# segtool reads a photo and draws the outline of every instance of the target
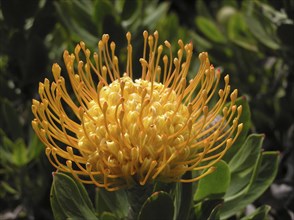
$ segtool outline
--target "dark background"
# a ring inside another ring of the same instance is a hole
[[[281,151],[281,158],[278,175],[269,190],[254,204],[258,206],[268,204],[272,206],[271,215],[274,219],[291,219],[290,212],[293,218],[294,134],[294,113],[293,30],[294,0],[246,0],[242,1],[226,0],[188,0],[184,1],[172,0],[153,0],[147,1],[131,0],[127,1],[87,0],[52,0],[0,0],[0,152],[0,219],[52,219],[49,197],[52,167],[48,163],[43,148],[31,130],[31,100],[38,97],[38,83],[46,77],[51,79],[51,66],[55,61],[62,65],[62,53],[65,48],[73,52],[74,45],[81,40],[85,41],[88,47],[94,50],[102,33],[109,33],[112,40],[116,42],[118,55],[122,66],[125,62],[125,33],[130,30],[133,35],[133,45],[135,57],[139,58],[142,47],[141,33],[146,29],[151,32],[158,29],[161,42],[167,38],[174,45],[180,37],[185,42],[193,42],[195,49],[195,58],[200,51],[207,51],[213,64],[224,72],[230,74],[233,87],[238,88],[240,94],[246,96],[250,104],[252,116],[252,132],[266,134],[264,149]],[[197,68],[197,60],[192,65],[192,71]],[[140,72],[138,63],[134,72]]]

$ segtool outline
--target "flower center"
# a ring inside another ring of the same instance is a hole
[[[89,104],[88,111],[84,113],[82,124],[78,134],[78,143],[81,154],[88,157],[88,163],[92,164],[92,169],[96,171],[106,172],[110,175],[119,175],[123,174],[126,178],[131,173],[145,176],[149,169],[151,161],[161,161],[161,164],[156,165],[158,168],[164,165],[174,152],[180,148],[187,148],[182,144],[187,144],[191,131],[187,126],[190,116],[188,108],[171,88],[166,88],[163,84],[140,79],[134,81],[129,77],[126,76],[112,82],[107,86],[102,87],[99,93],[98,100],[92,100]],[[172,167],[165,166],[166,172]],[[185,158],[180,157],[176,159],[181,161]],[[186,160],[189,154],[185,154]],[[184,173],[179,173],[179,177]]]

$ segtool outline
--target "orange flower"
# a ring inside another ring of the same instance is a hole
[[[171,182],[190,182],[195,181],[208,174],[214,170],[213,165],[220,160],[237,138],[242,128],[242,124],[237,124],[242,111],[242,106],[236,106],[237,90],[230,92],[229,75],[224,77],[225,84],[223,89],[218,89],[220,78],[220,72],[215,70],[209,61],[207,53],[200,53],[199,58],[201,63],[198,73],[187,83],[187,76],[192,57],[193,47],[191,43],[185,45],[179,40],[178,57],[173,59],[171,45],[168,41],[163,42],[169,51],[169,55],[162,56],[164,46],[158,44],[158,31],[151,35],[144,31],[144,44],[143,57],[139,60],[142,67],[141,78],[133,80],[131,34],[127,32],[128,48],[126,71],[122,74],[119,69],[118,59],[115,53],[115,43],[111,41],[109,49],[109,35],[103,35],[98,44],[98,53],[91,54],[83,42],[77,45],[74,54],[65,51],[63,56],[70,82],[71,89],[61,75],[61,69],[58,64],[54,64],[52,68],[54,80],[51,84],[48,79],[39,85],[39,92],[41,101],[33,100],[32,109],[35,118],[32,122],[33,128],[46,147],[46,154],[52,165],[61,171],[72,173],[76,178],[85,183],[91,183],[111,191],[126,187],[130,187],[137,183],[143,185],[154,181]],[[182,179],[183,174],[189,170],[207,170],[203,174],[192,179]],[[218,92],[218,100],[211,106],[211,98]],[[83,62],[80,57],[80,52],[86,58]],[[231,104],[225,105],[229,95]]]

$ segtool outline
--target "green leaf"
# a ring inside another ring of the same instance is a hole
[[[61,20],[73,39],[73,40],[78,41],[78,42],[82,40],[86,43],[90,45],[94,45],[97,44],[97,34],[95,25],[91,21],[90,12],[94,10],[89,10],[90,6],[86,3],[83,7],[82,4],[77,1],[57,1],[59,2],[54,2],[56,9]],[[91,1],[87,1],[88,3]]]
[[[118,218],[112,213],[108,212],[104,212],[104,214],[103,212],[99,219],[102,220],[116,220],[120,219]]]
[[[172,220],[174,215],[174,206],[173,201],[171,197],[168,193],[161,191],[152,194],[146,201],[143,205],[138,218],[140,220],[151,220],[149,219],[156,220],[161,220],[163,219],[168,220]]]
[[[98,215],[102,214],[104,212],[108,212],[112,211],[110,209],[103,198],[102,197],[100,191],[101,189],[98,187],[96,187],[95,190],[95,210],[97,214],[98,212]]]
[[[62,207],[62,203],[61,205],[57,199],[57,197],[55,187],[52,186],[54,185],[52,185],[50,193],[50,199],[51,207],[53,212],[54,218],[56,220],[62,220],[67,219],[67,216],[65,212]]]
[[[243,128],[240,134],[237,139],[231,147],[226,153],[222,159],[228,163],[230,162],[230,161],[236,154],[240,149],[247,137],[247,135],[251,126],[251,114],[249,105],[247,99],[243,96],[244,97],[240,97],[237,99],[235,104],[238,106],[242,106],[242,113],[239,119],[239,123],[243,123]],[[228,103],[227,108],[229,105]]]
[[[228,35],[229,39],[237,45],[245,49],[250,51],[257,52],[258,50],[257,46],[256,45],[256,41],[253,37],[249,30],[245,20],[244,15],[240,13],[235,13],[237,14],[232,15],[229,20],[228,23]]]
[[[122,20],[121,23],[122,27],[126,30],[128,30],[133,33],[137,31],[140,27],[142,25],[143,19],[142,12],[144,9],[144,2],[139,0],[135,1],[126,1],[124,5],[123,10],[120,16],[121,20]]]
[[[208,19],[204,17],[198,16],[195,21],[196,25],[199,29],[207,38],[216,43],[222,43],[222,44],[226,42],[226,39],[224,35],[223,35],[215,24],[215,23]]]
[[[30,138],[30,140],[27,151],[27,156],[29,160],[32,160],[37,158],[44,149],[43,144],[35,133],[31,133]]]
[[[14,141],[13,141],[7,137],[5,133],[0,129],[1,142],[0,149],[1,154],[0,159],[1,160],[5,163],[19,167],[25,166],[25,165],[29,163],[32,158],[28,155],[28,150],[23,139],[22,138],[18,138]]]
[[[180,25],[178,16],[174,13],[170,13],[164,18],[166,19],[162,19],[157,23],[156,28],[160,34],[159,37],[159,41],[163,41],[162,42],[167,39],[168,39],[171,44],[176,44],[178,40],[178,39],[182,39],[183,42],[186,42],[191,40],[187,33],[186,29],[185,29]],[[176,53],[178,48],[174,48],[173,52]],[[177,31],[177,35],[173,34]]]
[[[249,136],[248,137],[245,142],[230,162],[229,161],[229,166],[231,170],[231,177],[232,183],[228,189],[226,196],[229,196],[234,195],[237,193],[249,183],[252,173],[255,168],[256,161],[258,161],[264,137],[264,135],[253,134]]]
[[[98,200],[96,204],[96,210],[97,209],[101,212],[105,211],[109,211],[113,213],[120,218],[124,218],[127,216],[129,209],[129,204],[127,196],[127,193],[123,190],[119,190],[112,192],[110,192],[102,188],[97,188],[97,189],[96,193],[99,195],[96,195]],[[101,207],[97,207],[97,206],[101,205]]]
[[[262,134],[252,134],[247,137],[247,138],[245,142],[232,159],[229,163],[229,168],[230,166],[231,173],[236,173],[241,172],[246,169],[250,168],[254,166],[257,160],[259,152],[261,151],[262,144],[264,139],[264,135]]]
[[[219,210],[221,206],[223,203],[223,199],[208,199],[210,200],[205,200],[199,203],[194,206],[194,210],[196,219],[202,220],[203,219],[212,220],[219,219]]]
[[[17,166],[22,166],[26,165],[29,161],[28,160],[27,153],[27,149],[23,139],[17,139],[14,144],[13,153],[11,158],[11,162]]]
[[[12,152],[14,148],[14,144],[6,135],[2,129],[0,129],[1,142],[0,149],[0,161],[2,161],[2,164],[11,164],[11,162]]]
[[[54,176],[53,182],[51,190],[51,203],[54,215],[56,219],[63,219],[60,217],[66,216],[67,218],[80,219],[98,219],[95,215],[93,206],[89,197],[83,185],[79,182],[67,175],[63,173],[57,172]]]
[[[0,182],[1,184],[0,183],[1,188],[2,188],[7,192],[11,194],[15,194],[19,193],[16,188],[15,190],[11,185],[11,184],[8,183],[4,181],[2,181]]]
[[[203,199],[206,198],[221,198],[225,193],[230,183],[230,171],[228,165],[223,161],[219,161],[219,162],[215,164],[216,170],[212,173],[199,180],[198,186],[194,197],[194,201],[198,201]],[[216,185],[217,182],[217,187]]]
[[[200,51],[206,51],[212,48],[214,46],[211,43],[204,38],[199,35],[195,32],[190,31],[189,34],[190,36],[197,46],[197,50]]]
[[[267,33],[265,29],[265,25],[267,25],[265,22],[261,23],[259,19],[255,17],[250,16],[246,16],[245,19],[248,25],[249,29],[254,36],[259,40],[259,42],[270,48],[274,50],[276,50],[280,48],[280,46],[276,39],[273,39],[272,34]]]
[[[248,185],[242,191],[235,195],[230,197],[225,198],[225,202],[221,209],[221,215],[220,213],[222,219],[226,219],[235,214],[239,211],[244,208],[249,204],[253,202],[262,195],[265,190],[269,187],[275,178],[278,169],[279,161],[279,152],[262,152],[261,155],[256,163],[256,167],[252,173],[250,181]]]
[[[143,26],[147,26],[150,28],[154,28],[156,23],[164,16],[167,14],[170,4],[169,2],[163,2],[158,5],[154,6],[156,7],[152,7],[153,5],[154,4],[149,4],[151,5],[146,8],[146,16],[145,16],[142,24]]]
[[[62,2],[70,13],[71,17],[70,19],[74,19],[77,23],[81,27],[90,31],[90,32],[95,31],[96,31],[96,28],[93,22],[92,16],[94,15],[94,6],[92,1],[84,0],[81,0],[77,1],[72,1]]]
[[[207,220],[211,220],[220,219],[220,209],[222,205],[222,204],[223,203],[219,204],[213,208],[213,209],[209,215],[209,218],[208,216]]]
[[[254,168],[255,170],[255,166],[253,169],[248,169],[247,172],[238,173],[238,174],[232,176],[232,181],[234,181],[234,182],[228,190],[226,195],[225,196],[227,199],[228,197],[230,201],[231,200],[247,193],[249,187],[248,187],[251,183],[252,177],[255,173]],[[260,156],[260,154],[258,159],[259,161]]]
[[[249,215],[242,218],[240,219],[243,220],[265,220],[269,219],[267,217],[269,212],[271,208],[271,207],[267,205],[264,205],[262,206],[257,209],[252,213]]]
[[[129,1],[123,0],[119,0],[121,1],[115,1],[114,3],[114,7],[115,9],[121,16],[123,19],[123,14],[122,14],[124,11],[124,9],[128,2]],[[131,4],[127,6],[129,6],[132,7],[133,5],[137,5],[135,4]],[[135,6],[132,8],[136,9],[136,6]],[[132,10],[131,12],[133,12]]]

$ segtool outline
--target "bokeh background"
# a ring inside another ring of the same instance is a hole
[[[251,132],[266,134],[264,150],[280,150],[281,156],[278,174],[273,184],[253,205],[258,206],[268,204],[272,206],[271,215],[273,219],[293,219],[294,195],[293,189],[294,185],[294,74],[293,70],[294,58],[294,25],[293,21],[294,7],[294,0],[177,0],[8,0],[0,0],[0,219],[53,219],[49,199],[49,195],[53,169],[48,162],[42,145],[32,131],[31,124],[32,117],[31,108],[31,100],[38,97],[38,83],[46,78],[51,79],[51,65],[56,62],[63,66],[62,54],[65,49],[73,52],[75,45],[83,39],[89,49],[97,50],[97,43],[103,33],[108,33],[116,43],[118,56],[122,67],[126,61],[126,42],[125,35],[127,31],[131,32],[135,61],[140,58],[143,45],[142,36],[143,29],[152,32],[158,29],[161,43],[167,39],[174,45],[180,37],[186,43],[193,42],[195,56],[190,74],[195,74],[198,65],[197,56],[199,52],[207,51],[214,66],[221,69],[224,74],[229,73],[232,86],[238,89],[240,95],[247,96],[251,109],[252,125]],[[135,73],[140,74],[140,64],[134,63]]]

